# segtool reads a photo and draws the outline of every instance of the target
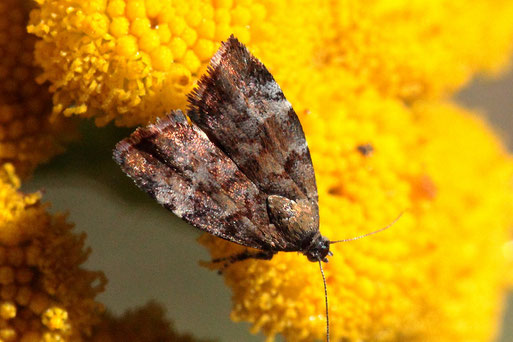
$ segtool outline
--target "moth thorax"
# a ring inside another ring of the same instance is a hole
[[[283,233],[301,236],[307,232],[315,231],[316,230],[314,217],[310,203],[306,200],[295,201],[279,195],[270,195],[267,200],[271,222]]]

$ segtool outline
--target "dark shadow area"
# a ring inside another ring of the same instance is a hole
[[[72,143],[68,146],[66,152],[52,159],[50,163],[44,164],[38,167],[35,173],[34,177],[40,177],[52,173],[71,174],[83,175],[105,185],[105,188],[118,194],[121,199],[134,201],[140,199],[140,191],[133,186],[133,182],[121,171],[119,167],[112,159],[112,151],[118,141],[130,135],[134,128],[123,128],[115,127],[112,123],[105,127],[99,128],[95,126],[93,120],[82,120],[79,124],[79,129],[81,136],[80,140]],[[30,187],[30,183],[26,186]],[[24,190],[27,190],[24,185]]]

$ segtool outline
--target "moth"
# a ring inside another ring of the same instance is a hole
[[[266,67],[245,48],[235,37],[231,36],[212,57],[207,73],[199,80],[198,85],[189,95],[187,116],[178,109],[154,123],[139,129],[117,144],[114,151],[114,159],[135,183],[168,210],[197,228],[223,239],[259,250],[255,252],[246,251],[214,262],[224,261],[228,264],[250,258],[270,259],[278,252],[299,252],[320,265],[326,297],[327,340],[329,336],[327,289],[321,262],[328,262],[331,243],[357,239],[370,234],[346,240],[332,241],[320,234],[318,199],[314,170],[309,150],[301,124],[293,108]]]

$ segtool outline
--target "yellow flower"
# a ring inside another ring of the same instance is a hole
[[[332,340],[404,341],[423,340],[444,341],[491,340],[495,337],[504,294],[513,282],[513,256],[510,229],[513,222],[512,159],[486,125],[472,113],[448,102],[440,102],[478,73],[500,71],[511,52],[513,37],[513,3],[509,1],[399,1],[381,0],[363,3],[356,1],[192,0],[163,1],[155,0],[38,0],[39,8],[33,10],[28,30],[40,38],[35,49],[36,62],[44,70],[38,81],[49,81],[54,95],[53,119],[75,115],[95,119],[97,124],[133,125],[147,122],[169,110],[185,107],[185,96],[195,84],[221,40],[233,33],[267,65],[298,112],[309,142],[318,183],[322,233],[334,241],[382,228],[404,211],[403,217],[386,232],[358,241],[333,246],[334,255],[325,266],[329,293]],[[233,319],[252,322],[254,331],[262,330],[270,339],[278,333],[295,342],[325,338],[324,292],[317,265],[294,253],[280,253],[271,261],[250,260],[230,266],[224,275],[234,294]],[[70,307],[62,300],[46,305],[38,316],[45,329],[60,329],[57,334],[80,331]],[[37,227],[55,227],[35,196],[33,207],[22,203],[21,212],[36,210],[25,218],[32,223],[24,229],[5,229],[7,241],[21,241]],[[149,330],[156,329],[143,311],[118,320],[109,317],[99,329],[99,336],[116,340],[115,330],[128,334],[136,321]],[[209,248],[214,258],[234,254],[242,248],[206,235],[200,240]],[[17,317],[17,302],[10,297],[0,307],[1,317]],[[0,279],[14,279],[12,270],[0,268]],[[370,143],[374,151],[365,157],[357,148]],[[45,255],[48,260],[71,247],[65,247]],[[57,226],[66,226],[63,218]]]
[[[24,178],[29,175],[36,166],[64,150],[63,144],[76,136],[74,128],[70,123],[59,118],[53,123],[48,122],[51,111],[51,97],[46,86],[36,84],[35,77],[41,72],[33,65],[34,61],[33,51],[36,38],[26,32],[26,27],[31,3],[26,0],[3,0],[0,4],[0,50],[2,54],[0,60],[0,123],[0,164],[10,162],[15,165],[18,175]]]
[[[504,64],[506,53],[511,50],[513,5],[510,1],[477,1],[470,5],[464,1],[395,1],[383,0],[370,3],[355,1],[341,1],[330,3],[320,0],[313,1],[227,0],[218,1],[200,0],[189,1],[97,0],[86,2],[71,0],[48,1],[38,0],[41,9],[33,10],[28,30],[41,38],[36,49],[36,61],[45,70],[40,79],[50,81],[54,94],[54,115],[95,117],[99,126],[114,120],[120,125],[134,125],[147,122],[171,109],[186,107],[185,96],[193,86],[221,41],[233,33],[264,61],[291,98],[298,92],[311,87],[311,77],[328,65],[338,66],[339,71],[351,72],[361,87],[371,83],[384,93],[411,101],[420,97],[433,97],[452,91],[467,82],[475,72],[498,69]]]
[[[120,317],[115,317],[108,313],[105,314],[101,323],[95,329],[91,341],[96,342],[140,341],[153,342],[192,342],[196,341],[201,342],[208,342],[205,340],[194,339],[190,334],[180,334],[174,331],[172,323],[164,317],[165,311],[160,305],[154,302],[150,302],[137,310],[129,310]]]
[[[334,255],[324,267],[327,279],[333,340],[397,341],[402,340],[449,341],[490,341],[495,336],[512,263],[502,253],[502,246],[508,241],[513,220],[513,194],[510,187],[513,174],[513,161],[485,124],[470,113],[450,104],[419,102],[410,107],[369,89],[356,93],[339,93],[336,76],[316,84],[316,88],[302,98],[302,102],[310,111],[299,110],[311,151],[319,189],[321,233],[333,240],[353,237],[385,226],[405,210],[403,217],[387,231],[362,240],[332,245]],[[279,253],[270,261],[251,260],[235,264],[226,270],[226,281],[234,293],[232,319],[252,322],[254,331],[262,330],[267,335],[283,334],[289,341],[310,341],[325,338],[324,294],[318,265],[295,253]],[[235,254],[241,249],[237,246],[204,234],[200,240],[209,248],[213,258]],[[356,148],[363,144],[371,144],[375,152],[365,157]]]
[[[87,2],[70,0],[51,1],[39,0],[40,9],[33,10],[28,30],[41,38],[36,47],[36,61],[44,70],[41,80],[50,80],[54,94],[54,114],[77,115],[96,118],[97,125],[103,125],[114,119],[118,125],[133,125],[149,121],[171,109],[185,107],[186,96],[205,69],[209,60],[218,47],[221,40],[226,40],[233,32],[243,43],[250,43],[256,51],[267,50],[267,56],[278,59],[275,64],[288,71],[282,77],[288,77],[310,60],[316,45],[316,35],[321,25],[321,18],[327,16],[328,8],[317,6],[317,2],[302,0],[293,5],[272,0],[248,1],[219,1],[191,0],[171,1],[113,0],[96,0]],[[280,70],[273,70],[277,75],[281,75]]]
[[[37,193],[27,195],[19,191],[20,182],[11,164],[4,164],[0,170],[0,337],[1,341],[45,341],[80,340],[88,334],[93,324],[97,323],[103,306],[94,301],[94,297],[103,290],[105,279],[101,272],[87,271],[80,266],[87,258],[89,250],[84,247],[85,234],[72,234],[73,226],[66,222],[66,216],[61,214],[51,215],[47,213],[48,205],[41,203],[41,195]]]

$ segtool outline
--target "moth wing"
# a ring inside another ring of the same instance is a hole
[[[315,176],[309,151],[301,124],[290,103],[286,100],[282,91],[272,76],[262,63],[248,52],[244,45],[232,36],[221,47],[211,60],[207,75],[202,77],[197,88],[189,95],[190,108],[188,115],[209,137],[216,145],[234,161],[242,172],[265,193],[271,195],[279,195],[294,200],[308,198],[317,209],[317,192]]]
[[[279,249],[285,243],[270,223],[266,206],[266,196],[237,168],[236,164],[214,145],[198,127],[191,125],[181,111],[176,111],[154,124],[138,129],[129,137],[118,143],[114,151],[114,159],[121,166],[122,170],[134,180],[137,186],[149,194],[163,206],[192,225],[211,234],[245,246],[261,249]]]

